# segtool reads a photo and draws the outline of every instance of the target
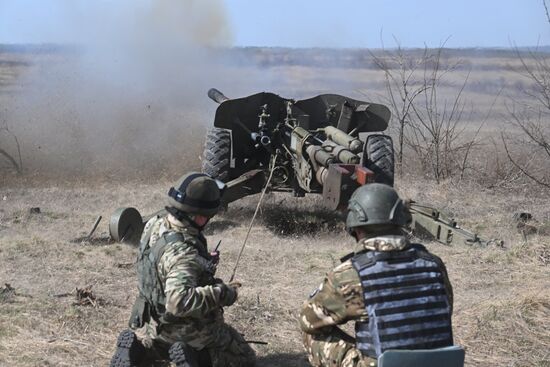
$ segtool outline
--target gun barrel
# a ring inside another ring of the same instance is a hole
[[[230,99],[223,94],[223,93],[218,90],[214,88],[211,88],[208,92],[208,97],[212,99],[215,102],[219,104],[220,104],[225,101],[229,100]]]

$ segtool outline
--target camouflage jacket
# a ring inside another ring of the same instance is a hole
[[[150,233],[149,246],[154,246],[160,236],[169,231],[181,232],[184,236],[185,241],[168,242],[164,252],[157,264],[157,269],[160,282],[164,286],[165,302],[165,316],[159,326],[158,320],[150,320],[146,333],[153,339],[162,339],[169,343],[181,340],[189,343],[194,347],[199,349],[210,343],[215,325],[223,321],[221,301],[221,288],[215,284],[218,282],[214,277],[215,266],[205,257],[200,255],[198,249],[200,245],[207,254],[207,245],[205,239],[194,226],[183,223],[169,215],[165,217],[154,217],[145,225],[144,236]]]
[[[299,321],[301,329],[308,334],[330,333],[332,327],[351,321],[367,321],[368,317],[362,294],[362,288],[359,275],[353,266],[350,258],[328,273],[323,281],[306,302],[303,304]],[[364,249],[382,251],[393,251],[400,250],[410,245],[404,236],[386,236],[367,239],[360,242]],[[445,269],[444,268],[445,282],[452,307],[452,288]]]

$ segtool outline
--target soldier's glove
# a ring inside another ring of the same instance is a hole
[[[220,287],[221,291],[220,298],[220,302],[222,306],[229,306],[235,303],[238,297],[238,293],[237,289],[238,288],[231,285],[223,284],[224,283],[217,285]]]

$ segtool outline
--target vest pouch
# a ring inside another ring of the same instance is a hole
[[[150,317],[151,315],[150,310],[150,306],[146,299],[145,299],[141,294],[137,296],[132,309],[131,316],[129,322],[129,327],[132,329],[137,329],[143,327],[146,323],[150,321]]]

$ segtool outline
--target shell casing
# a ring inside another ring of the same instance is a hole
[[[335,127],[331,126],[327,126],[325,129],[325,133],[328,139],[332,140],[333,142],[346,148],[352,152],[355,153],[362,151],[363,147],[363,142],[360,140],[349,135]]]

